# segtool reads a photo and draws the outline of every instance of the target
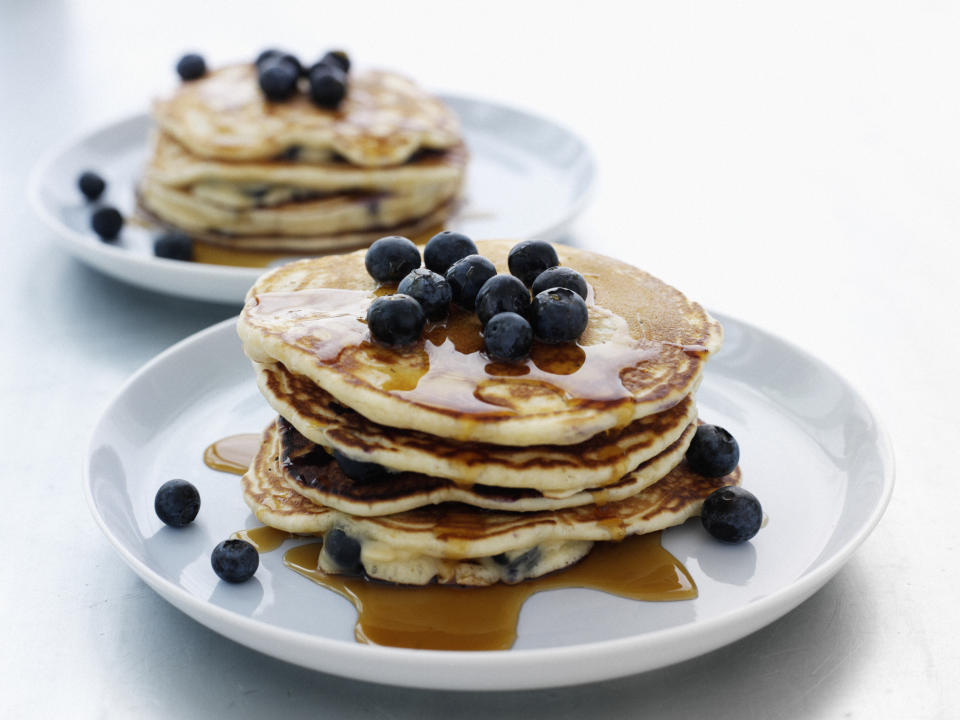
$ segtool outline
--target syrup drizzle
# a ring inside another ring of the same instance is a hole
[[[632,402],[633,396],[620,379],[622,373],[659,357],[664,344],[622,336],[602,343],[549,346],[536,342],[526,362],[514,364],[492,362],[482,351],[481,323],[475,314],[454,307],[447,322],[431,327],[417,343],[399,350],[372,342],[364,319],[373,297],[369,291],[322,288],[292,292],[262,293],[245,310],[252,322],[265,328],[274,328],[283,342],[306,350],[319,365],[357,371],[364,381],[416,404],[477,416],[504,416],[513,414],[512,398],[538,396],[569,407]]]

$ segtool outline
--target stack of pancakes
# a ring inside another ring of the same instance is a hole
[[[386,234],[420,235],[440,226],[451,213],[462,184],[467,158],[456,116],[444,104],[401,76],[380,71],[350,74],[347,95],[335,111],[316,107],[303,92],[284,102],[271,102],[261,93],[254,65],[235,65],[212,72],[198,80],[183,83],[172,97],[154,104],[156,127],[153,148],[138,189],[139,206],[150,218],[205,242],[242,250],[273,250],[313,253],[363,246]]]
[[[256,370],[260,389],[280,417],[265,430],[261,447],[243,481],[245,499],[261,522],[289,532],[344,535],[359,546],[363,572],[375,579],[416,585],[434,582],[477,585],[519,581],[569,566],[588,554],[593,544],[664,529],[699,513],[703,499],[719,486],[738,483],[739,472],[716,480],[695,475],[682,460],[698,424],[694,397],[708,356],[720,347],[722,329],[703,309],[666,284],[629,265],[575,248],[557,247],[561,263],[579,271],[588,281],[589,324],[577,344],[535,345],[528,360],[516,365],[493,362],[483,354],[480,323],[474,314],[454,308],[448,321],[428,328],[417,343],[400,349],[373,343],[363,320],[370,301],[393,288],[379,287],[364,271],[364,252],[294,262],[264,275],[250,291],[237,328]],[[504,272],[511,242],[480,241],[478,251]],[[347,477],[334,454],[352,461],[379,464],[385,471]],[[323,550],[319,569],[333,573],[349,571],[341,557]]]

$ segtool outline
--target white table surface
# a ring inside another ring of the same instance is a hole
[[[0,513],[0,614],[4,619],[4,650],[0,655],[0,717],[480,717],[948,718],[960,713],[956,435],[960,242],[960,9],[946,2],[651,3],[624,13],[620,3],[420,2],[39,2],[7,0],[0,7],[0,358],[3,509]],[[892,438],[898,465],[898,488],[878,529],[832,582],[794,612],[742,641],[692,661],[636,677],[575,688],[496,694],[422,692],[348,681],[275,661],[218,636],[166,604],[123,564],[92,521],[80,495],[80,462],[92,424],[122,380],[164,347],[237,311],[146,292],[104,277],[59,252],[25,203],[25,178],[38,155],[65,137],[144,108],[150,98],[173,83],[172,65],[182,51],[196,47],[214,64],[250,56],[274,43],[308,56],[342,45],[362,64],[399,68],[431,88],[496,100],[556,118],[587,138],[597,153],[601,178],[594,203],[572,230],[577,243],[635,262],[711,307],[773,331],[819,356],[853,381],[878,411]]]

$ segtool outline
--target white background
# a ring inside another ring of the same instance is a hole
[[[415,2],[5,2],[0,5],[0,351],[2,466],[0,605],[5,630],[0,717],[423,717],[456,713],[460,716],[727,718],[953,718],[960,709],[956,483],[957,331],[960,203],[960,9],[951,3],[759,2],[627,3]],[[222,639],[167,605],[124,566],[91,521],[80,495],[79,466],[91,425],[124,378],[165,346],[237,310],[173,299],[112,281],[59,253],[24,201],[25,179],[36,157],[63,138],[145,108],[150,98],[174,84],[173,65],[183,50],[199,49],[212,65],[251,57],[266,45],[284,45],[308,59],[335,45],[347,48],[358,64],[400,69],[431,89],[490,99],[554,118],[585,137],[598,155],[600,179],[594,203],[573,228],[577,243],[637,263],[704,303],[785,337],[830,363],[863,392],[887,425],[898,460],[898,484],[890,508],[876,531],[837,578],[793,613],[743,641],[696,660],[637,677],[577,689],[486,695],[410,691],[348,681],[283,664]]]

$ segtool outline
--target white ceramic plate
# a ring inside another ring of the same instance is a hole
[[[202,300],[239,303],[262,269],[175,261],[152,256],[152,238],[157,232],[128,223],[116,243],[102,243],[89,227],[91,208],[76,188],[76,179],[83,170],[94,169],[108,181],[108,189],[99,202],[116,206],[127,216],[134,210],[134,189],[147,155],[151,119],[142,113],[77,138],[48,154],[35,168],[28,187],[31,205],[52,231],[62,247],[81,260],[116,278],[154,290]],[[583,141],[555,122],[503,106],[456,96],[441,96],[460,117],[470,153],[465,205],[447,224],[476,238],[504,237],[557,240],[586,204],[596,175],[593,156]]]
[[[259,431],[274,415],[259,394],[230,320],[185,339],[146,365],[120,390],[95,428],[85,466],[85,491],[94,517],[125,561],[156,591],[191,617],[235,641],[293,663],[358,679],[414,687],[458,689],[516,689],[580,684],[650,670],[702,654],[747,635],[791,610],[831,578],[878,522],[893,489],[893,465],[889,445],[872,412],[847,383],[823,363],[776,338],[734,319],[719,317],[725,328],[725,348],[710,364],[698,396],[701,418],[728,428],[739,440],[744,483],[762,502],[770,522],[750,543],[726,546],[710,539],[695,520],[664,532],[663,544],[688,567],[700,590],[696,600],[665,603],[637,602],[590,590],[566,589],[535,594],[522,609],[515,648],[492,652],[443,652],[358,645],[353,639],[355,612],[348,601],[283,567],[282,553],[299,540],[288,540],[280,550],[262,555],[260,568],[252,581],[235,587],[219,581],[210,568],[209,555],[216,543],[240,529],[259,525],[242,501],[237,477],[208,470],[201,461],[205,445],[227,435]],[[188,478],[198,486],[203,500],[200,517],[180,531],[163,526],[151,507],[156,488],[172,477]]]

